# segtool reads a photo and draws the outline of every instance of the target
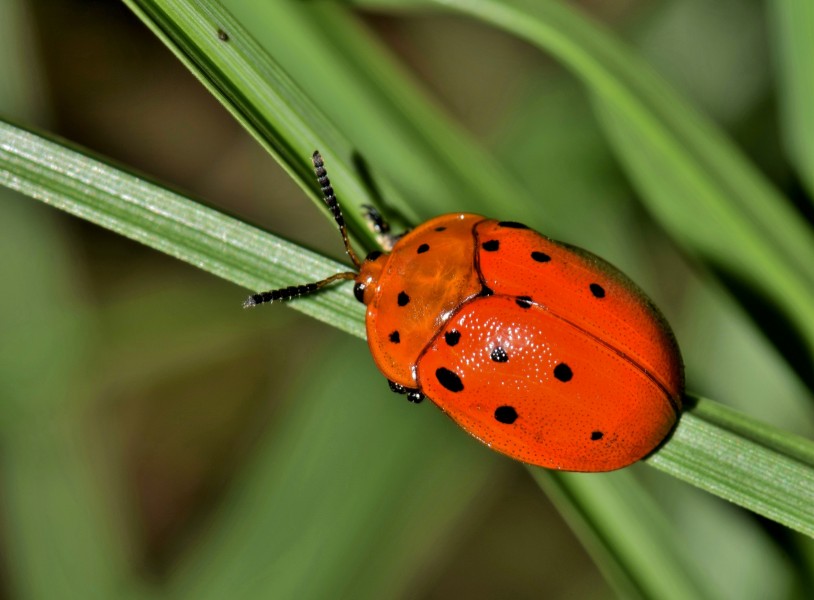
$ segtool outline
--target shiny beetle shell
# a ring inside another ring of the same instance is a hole
[[[357,297],[367,305],[366,325],[369,347],[379,369],[393,383],[425,394],[468,433],[492,448],[521,461],[549,468],[577,471],[608,471],[626,466],[650,454],[671,432],[680,414],[683,389],[683,369],[679,350],[668,324],[645,294],[617,269],[588,252],[552,240],[520,224],[463,213],[436,217],[401,238],[389,254],[376,253],[363,263],[357,280]]]

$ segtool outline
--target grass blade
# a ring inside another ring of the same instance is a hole
[[[640,60],[599,27],[587,21],[573,8],[555,0],[434,0],[430,5],[457,11],[504,29],[554,54],[583,81],[594,96],[601,120],[635,184],[639,187],[651,211],[673,238],[689,253],[741,286],[749,287],[752,296],[764,298],[802,337],[805,356],[790,359],[807,382],[814,385],[810,364],[814,351],[814,261],[814,237],[810,228],[755,168],[751,167],[715,126],[696,112]],[[796,354],[785,336],[775,339],[789,356]],[[427,0],[397,4],[427,6]],[[380,5],[367,0],[364,5]]]
[[[123,522],[112,507],[110,488],[117,488],[117,481],[103,477],[107,466],[92,458],[97,449],[87,441],[87,403],[81,393],[91,361],[89,349],[92,327],[87,312],[82,310],[72,278],[68,252],[59,231],[48,216],[19,198],[4,197],[0,233],[1,256],[18,258],[0,261],[0,275],[5,287],[0,304],[0,328],[3,332],[3,344],[0,356],[0,442],[3,446],[1,475],[9,583],[17,598],[54,598],[59,597],[110,598],[133,582],[127,561],[127,544]]]
[[[810,109],[814,103],[814,4],[795,0],[776,0],[767,5],[773,37],[773,47],[779,87],[782,132],[788,155],[806,186],[810,197],[814,200],[814,112]]]
[[[313,173],[309,158],[315,149],[319,149],[330,169],[332,183],[347,196],[357,200],[344,211],[349,227],[369,249],[376,245],[373,236],[363,222],[360,205],[374,203],[369,186],[354,166],[355,148],[317,108],[277,62],[270,58],[245,29],[217,2],[206,0],[191,3],[180,0],[124,0],[127,5],[170,49],[311,197],[325,211]]]
[[[410,219],[458,210],[465,201],[467,210],[487,212],[497,207],[531,205],[535,200],[473,138],[430,101],[392,53],[348,8],[338,3],[306,3],[296,0],[260,3],[243,0],[226,0],[224,4],[271,56],[289,73],[295,73],[297,83],[313,101],[359,149],[360,153],[384,172],[409,199],[409,203],[396,202],[396,208]],[[385,208],[394,200],[387,192]]]
[[[529,467],[533,477],[554,502],[621,598],[660,598],[673,600],[717,597],[707,587],[703,577],[684,554],[663,513],[629,470],[603,474],[555,473]]]
[[[351,230],[371,250],[375,243],[362,218],[362,204],[381,204],[376,192],[386,190],[386,207],[396,224],[413,225],[421,213],[428,215],[455,209],[456,199],[465,198],[474,210],[502,204],[508,196],[512,202],[530,204],[534,199],[469,137],[418,92],[415,86],[392,58],[342,7],[285,2],[261,4],[230,0],[224,5],[234,10],[234,17],[219,3],[207,0],[190,4],[179,0],[125,0],[128,5],[320,205],[308,163],[302,159],[317,148],[324,153],[335,187],[352,202],[345,202],[345,212]],[[409,204],[400,200],[395,189],[408,191],[413,199]],[[326,115],[331,116],[354,141],[350,143]],[[368,169],[380,165],[387,178]],[[219,30],[229,35],[226,41],[217,36]],[[286,73],[297,73],[296,84]]]
[[[694,485],[814,538],[814,442],[766,426],[721,405],[705,399],[697,399],[697,405],[686,411],[671,440],[646,462],[657,468]]]
[[[95,158],[4,122],[0,122],[0,183],[82,218],[180,259],[250,290],[258,290],[297,284],[322,278],[347,267],[268,234],[226,215]],[[359,337],[364,337],[363,308],[348,291],[348,285],[337,285],[304,299],[295,305],[297,309]]]
[[[250,466],[233,487],[233,493],[209,529],[206,542],[188,555],[172,579],[171,595],[184,599],[218,599],[238,595],[244,597],[318,599],[334,597],[369,598],[412,596],[408,588],[433,570],[435,553],[468,512],[470,502],[486,503],[499,459],[464,439],[442,415],[432,415],[403,401],[395,402],[370,361],[365,361],[367,352],[361,342],[328,338],[313,362],[321,366],[319,378],[307,369],[293,375],[293,389],[281,420],[259,447]]]

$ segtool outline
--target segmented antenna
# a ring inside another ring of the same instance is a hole
[[[250,308],[259,304],[290,300],[297,297],[310,294],[338,280],[348,280],[356,278],[356,273],[350,272],[343,272],[331,276],[321,281],[283,288],[255,294],[249,297],[243,304],[243,308]]]
[[[333,189],[324,167],[324,163],[319,151],[314,151],[312,158],[315,173],[323,194],[323,200],[331,211],[337,224],[343,239],[345,249],[349,257],[358,270],[361,266],[361,262],[350,244],[347,232],[345,221]]]
[[[357,273],[353,272],[340,272],[320,281],[268,291],[252,295],[242,304],[245,309],[261,304],[277,301],[286,301],[294,298],[312,293],[336,281],[356,279]],[[312,156],[314,171],[321,188],[324,201],[332,213],[342,236],[346,252],[358,271],[362,264],[350,244],[343,215],[327,174],[322,157],[319,152],[315,151]]]

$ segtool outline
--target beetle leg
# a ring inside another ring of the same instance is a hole
[[[423,402],[424,396],[418,389],[414,389],[407,392],[407,397],[408,401],[417,404]]]
[[[407,232],[396,235],[391,232],[391,228],[389,224],[378,209],[371,205],[362,205],[364,216],[367,221],[370,228],[376,235],[377,240],[385,251],[391,251],[399,239],[404,236]]]
[[[394,393],[406,395],[409,402],[418,404],[424,399],[424,395],[417,389],[408,388],[402,385],[389,380],[388,381],[389,387]]]

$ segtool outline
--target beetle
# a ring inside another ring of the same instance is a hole
[[[667,438],[680,418],[684,385],[683,364],[675,336],[657,307],[632,281],[611,264],[585,250],[550,239],[518,222],[497,220],[466,212],[437,216],[400,237],[394,237],[388,252],[373,251],[360,261],[350,244],[343,216],[319,151],[311,157],[324,200],[332,213],[355,271],[338,273],[321,281],[255,294],[246,299],[245,307],[303,296],[339,280],[355,280],[354,296],[366,306],[367,340],[373,359],[393,390],[416,404],[426,396],[473,437],[492,448],[522,462],[553,469],[590,472],[607,471],[624,467],[652,453]],[[378,213],[367,209],[378,231],[389,231]]]

